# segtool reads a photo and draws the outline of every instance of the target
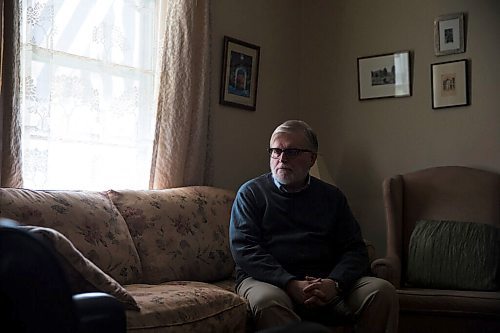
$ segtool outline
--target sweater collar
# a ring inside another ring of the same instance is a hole
[[[306,182],[304,186],[301,188],[295,191],[290,191],[286,189],[286,185],[282,184],[272,175],[273,181],[276,187],[281,191],[285,193],[297,193],[302,191],[309,187],[311,179],[310,175],[308,173],[307,175]]]

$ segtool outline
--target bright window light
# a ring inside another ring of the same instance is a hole
[[[158,28],[160,5],[158,0],[47,0],[43,1],[19,0],[22,4],[21,41],[21,61],[23,130],[22,134],[24,187],[35,189],[70,189],[93,190],[120,189],[148,189],[149,182],[156,104],[155,96],[156,64],[159,57]]]

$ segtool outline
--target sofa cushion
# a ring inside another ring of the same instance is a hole
[[[135,310],[139,309],[137,304],[133,298],[121,285],[108,275],[101,270],[94,264],[83,256],[64,235],[53,229],[41,227],[25,226],[19,228],[26,230],[50,244],[55,251],[63,270],[66,274],[68,282],[73,293],[78,293],[100,291],[112,295],[123,304],[126,309]]]
[[[127,312],[127,331],[157,332],[166,330],[173,333],[180,332],[244,332],[247,313],[247,306],[245,301],[236,294],[213,285],[207,283],[190,281],[176,281],[155,285],[137,284],[125,286],[137,301],[140,307],[140,312]]]
[[[499,289],[498,276],[500,265],[500,229],[494,226],[486,224],[448,221],[423,221],[418,221],[412,234],[410,240],[407,275],[408,274],[408,286],[444,289],[475,290],[491,291]]]
[[[140,260],[125,222],[108,197],[104,193],[83,191],[35,191],[26,189],[0,188],[0,216],[16,220],[21,224],[51,228],[57,230],[66,236],[81,253],[114,279],[122,284],[138,282],[141,274]]]
[[[154,284],[163,282],[181,280],[214,281],[226,278],[232,273],[234,266],[228,243],[228,232],[231,206],[234,198],[234,193],[229,191],[210,187],[194,186],[189,187],[161,190],[135,191],[109,191],[108,194],[126,221],[140,257],[142,263],[144,283]]]

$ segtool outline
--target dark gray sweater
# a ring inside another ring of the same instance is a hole
[[[359,278],[368,274],[368,256],[359,226],[352,214],[344,194],[336,187],[311,176],[309,187],[297,193],[287,193],[278,189],[270,172],[243,184],[238,192],[232,208],[230,228],[230,246],[236,264],[237,284],[248,276],[284,288],[290,279],[303,279],[306,275],[323,278],[331,278],[338,281],[342,289],[347,289]]]

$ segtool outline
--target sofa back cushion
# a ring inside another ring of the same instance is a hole
[[[26,189],[0,188],[0,216],[15,220],[23,225],[37,226],[55,229],[67,237],[78,250],[88,259],[118,282],[122,284],[137,283],[142,272],[140,261],[126,224],[124,220],[105,193],[81,191],[35,191]]]
[[[109,191],[108,195],[125,219],[141,259],[143,271],[143,283],[153,284],[177,280],[193,280],[206,282],[220,280],[228,277],[234,269],[234,265],[229,248],[228,233],[231,206],[234,199],[234,193],[226,190],[201,186],[188,187],[160,190],[138,191]]]

